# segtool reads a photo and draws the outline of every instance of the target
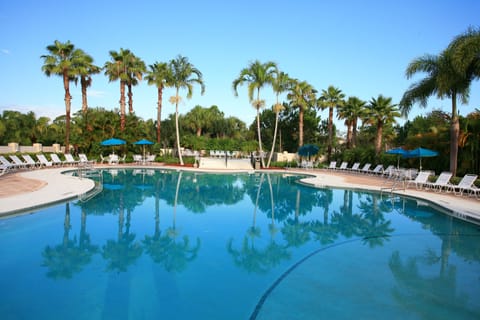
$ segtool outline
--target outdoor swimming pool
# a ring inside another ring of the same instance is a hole
[[[4,319],[353,319],[480,319],[480,228],[436,211],[425,202],[374,193],[335,189],[315,189],[297,183],[299,176],[278,174],[206,174],[189,172],[117,169],[103,171],[103,192],[85,203],[77,200],[37,210],[32,214],[0,219],[0,316]]]

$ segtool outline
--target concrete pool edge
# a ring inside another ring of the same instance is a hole
[[[81,178],[66,174],[70,171],[75,171],[76,167],[61,167],[26,171],[16,173],[22,177],[44,181],[45,185],[39,189],[31,192],[16,194],[13,189],[11,196],[0,198],[0,217],[9,216],[19,213],[26,214],[38,208],[75,198],[94,189],[95,185],[93,180],[86,178]],[[279,169],[273,170],[244,170],[210,169],[157,165],[151,166],[136,166],[126,165],[124,166],[98,166],[94,168],[99,170],[120,169],[149,169],[187,171],[207,173],[276,173],[309,176],[301,179],[302,183],[312,187],[322,188],[324,187],[382,192],[381,185],[378,185],[378,178],[371,177],[373,183],[351,182],[357,178],[354,174],[345,175],[334,171],[322,170],[297,170],[293,169],[283,170]],[[439,193],[414,189],[394,190],[393,194],[425,200],[449,211],[454,216],[475,223],[465,218],[469,217],[480,222],[480,201],[473,198],[462,197],[449,194],[443,192]]]

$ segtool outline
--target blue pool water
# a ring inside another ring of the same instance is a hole
[[[106,170],[103,175],[104,190],[87,202],[77,200],[38,210],[32,214],[0,219],[0,314],[2,319],[351,319],[480,319],[480,228],[437,211],[425,202],[375,193],[335,189],[315,189],[297,183],[299,176],[276,174],[207,174],[171,171],[125,170]]]

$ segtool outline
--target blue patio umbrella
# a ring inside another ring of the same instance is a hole
[[[143,147],[143,157],[145,160],[145,145],[152,145],[155,143],[146,139],[142,139],[133,143],[136,145],[142,145]]]
[[[101,142],[101,145],[104,146],[112,146],[124,145],[126,142],[124,140],[116,138],[112,138],[105,140]],[[114,149],[113,152],[114,154]]]
[[[397,170],[399,167],[399,162],[400,156],[405,156],[408,152],[408,151],[400,147],[392,149],[386,151],[385,153],[388,154],[395,155],[399,156],[397,158]]]
[[[319,148],[317,145],[311,144],[305,144],[299,148],[297,153],[301,156],[304,156],[309,158],[310,156],[318,154]]]
[[[438,152],[436,151],[420,147],[416,149],[408,151],[405,155],[402,156],[405,158],[419,158],[420,160],[420,164],[419,168],[421,172],[422,169],[422,158],[425,157],[431,157],[438,156]]]

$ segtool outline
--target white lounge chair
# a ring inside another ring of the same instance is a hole
[[[371,165],[370,163],[366,163],[363,167],[362,169],[358,170],[358,172],[363,173],[369,173]]]
[[[331,161],[329,165],[328,169],[332,170],[336,170],[337,169],[336,166],[337,162],[335,161]]]
[[[4,156],[0,156],[0,161],[4,166],[9,168],[9,170],[15,170],[23,168],[26,168],[26,164],[22,161],[16,156],[15,155],[11,155],[10,158],[12,159],[13,163],[6,159]],[[19,162],[18,163],[11,157],[15,157]]]
[[[471,191],[476,192],[474,184],[478,176],[474,174],[466,174],[457,185],[450,185],[450,189],[454,192],[455,195],[459,195],[462,196],[465,192],[469,194],[473,192]]]
[[[77,156],[79,156],[79,159],[80,163],[88,164],[92,164],[92,165],[96,164],[96,160],[89,160],[87,156],[86,155],[86,154],[81,153]]]
[[[72,165],[75,165],[79,163],[79,161],[75,160],[71,154],[67,153],[65,155],[65,163]]]
[[[432,171],[420,171],[416,177],[412,180],[408,180],[407,179],[406,184],[407,189],[410,185],[410,184],[414,184],[417,190],[418,189],[422,189],[426,184],[427,183],[430,176],[434,174],[433,173]]]
[[[360,164],[361,163],[357,162],[353,164],[351,168],[350,168],[346,170],[353,171],[358,171],[360,168]]]
[[[347,170],[348,166],[348,162],[344,161],[344,163],[343,161],[338,169],[339,170]]]
[[[62,166],[63,166],[65,162],[61,160],[57,154],[53,153],[50,154],[51,162],[52,160],[53,165]]]
[[[151,163],[155,161],[155,155],[148,155],[145,160],[145,163]]]
[[[439,176],[435,182],[427,182],[425,185],[426,189],[431,189],[434,191],[438,192],[442,191],[442,189],[448,190],[450,184],[449,183],[451,176],[452,178],[452,173],[450,172],[442,172]]]
[[[39,161],[39,166],[42,167],[49,167],[53,166],[53,163],[46,158],[45,155],[41,154],[37,154],[36,156]]]
[[[8,166],[1,164],[0,165],[0,176],[1,176],[7,173],[10,169]]]
[[[396,167],[394,165],[390,165],[385,169],[383,170],[382,175],[385,177],[390,178],[395,175]]]
[[[100,156],[100,162],[101,164],[108,163],[108,158],[104,157],[101,153]]]
[[[382,164],[378,164],[373,170],[369,170],[370,175],[371,174],[378,175],[382,175],[383,173],[383,166]]]
[[[119,158],[117,154],[110,154],[109,157],[108,164],[113,165],[119,164]]]
[[[143,162],[143,160],[142,155],[136,154],[134,154],[133,157],[133,161],[137,164],[142,164]]]
[[[40,162],[34,161],[32,157],[31,159],[31,156],[27,154],[23,154],[22,156],[25,161],[27,165],[27,166],[37,168],[35,167],[40,167]]]

